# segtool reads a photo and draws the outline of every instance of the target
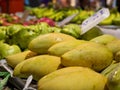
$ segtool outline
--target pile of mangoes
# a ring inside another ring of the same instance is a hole
[[[120,88],[120,81],[119,72],[120,68],[119,64],[120,58],[120,40],[115,37],[111,35],[106,34],[93,38],[90,40],[79,40],[72,36],[66,34],[60,33],[47,33],[49,34],[40,35],[35,38],[31,40],[28,46],[28,50],[27,50],[23,52],[12,55],[6,56],[6,60],[9,66],[11,66],[14,70],[14,71],[13,75],[17,77],[23,78],[27,78],[28,76],[33,75],[33,79],[38,83],[38,90],[119,90]]]

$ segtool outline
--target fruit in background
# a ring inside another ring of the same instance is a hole
[[[89,68],[83,67],[69,67],[61,69],[60,69],[49,74],[42,78],[38,81],[38,90],[105,90],[106,87],[105,86],[107,81],[106,77],[105,77],[102,75],[96,72]]]
[[[75,24],[67,24],[69,25],[65,25],[61,31],[61,32],[72,36],[76,38],[80,38],[80,34],[81,30],[79,25]]]
[[[37,23],[45,22],[49,25],[51,26],[55,26],[55,22],[51,19],[46,17],[44,17],[39,19],[38,18]]]
[[[24,28],[22,29],[13,35],[12,35],[10,40],[9,38],[9,43],[14,43],[20,46],[21,49],[24,50],[28,48],[28,45],[31,40],[37,36],[38,36],[39,33],[37,33],[33,30],[26,28]]]
[[[113,25],[117,25],[120,26],[120,17],[117,17],[113,19],[112,22]]]
[[[99,23],[101,25],[111,25],[112,24],[112,20],[117,16],[115,14],[111,14],[109,17]]]
[[[82,39],[85,40],[90,40],[96,37],[103,35],[103,33],[100,28],[96,27],[94,27],[88,31],[81,36]]]
[[[11,46],[8,44],[4,43],[0,43],[0,53],[1,59],[2,59],[8,56],[9,55],[10,55],[21,52],[21,48],[20,50],[19,46],[15,45],[11,45]]]
[[[38,56],[37,56],[27,59],[26,60],[21,63],[23,63],[21,67],[20,72],[22,74],[29,75],[33,75],[33,78],[36,80],[38,80],[45,75],[46,75],[58,69],[60,64],[61,64],[60,57],[48,55],[40,55]],[[16,76],[16,73],[13,74]],[[16,66],[17,67],[19,64]],[[17,69],[16,67],[15,69]]]
[[[29,50],[28,50],[26,51],[25,51],[11,55],[7,56],[6,59],[6,60],[8,64],[9,65],[13,68],[15,68],[15,66],[26,59],[30,58],[37,55],[38,54]]]
[[[103,45],[93,42],[87,42],[89,43],[85,43],[80,45],[74,49],[70,51],[69,51],[62,55],[62,57],[61,61],[63,66],[79,66],[88,67],[94,69],[96,71],[100,71],[102,70],[111,64],[113,60],[113,55],[111,51]]]
[[[15,34],[20,31],[20,30],[24,28],[22,25],[10,25],[12,26],[8,26],[7,33],[10,37],[11,36]]]
[[[48,49],[48,53],[52,55],[59,56],[61,56],[65,53],[73,49],[82,44],[86,43],[88,41],[82,40],[70,40],[72,41],[68,40],[70,41],[64,41],[56,44],[52,46]]]
[[[64,41],[73,40],[77,40],[75,38],[69,35],[64,34],[60,33],[49,33],[47,34],[41,35],[35,38],[29,43],[28,48],[32,51],[40,54],[44,54],[48,53],[48,49],[53,45],[60,42]]]
[[[96,37],[90,40],[90,41],[98,43],[105,45],[110,42],[117,39],[115,36],[107,34],[103,34],[103,35]]]
[[[7,37],[6,33],[7,27],[3,26],[1,26],[0,29],[0,40],[5,40]]]
[[[114,56],[119,50],[120,52],[120,40],[119,39],[115,39],[117,40],[114,40],[110,42],[106,45],[108,49],[112,52],[113,52]]]

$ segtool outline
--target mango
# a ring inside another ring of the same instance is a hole
[[[63,68],[55,71],[45,76],[38,81],[38,90],[105,90],[106,87],[105,87],[107,79],[102,75],[96,72],[89,68],[83,67],[65,67],[67,68]]]
[[[7,56],[6,59],[6,60],[8,64],[9,65],[13,68],[15,68],[15,66],[26,59],[37,55],[38,54],[29,50],[28,50],[26,51],[25,51],[11,55]]]
[[[62,55],[62,57],[61,61],[63,66],[82,66],[91,68],[95,70],[96,71],[100,71],[104,69],[105,68],[110,65],[113,60],[113,55],[111,51],[107,48],[104,45],[93,42],[87,42],[89,43],[85,43],[80,45],[74,49],[70,51],[69,51]]]
[[[29,75],[33,75],[34,80],[38,80],[45,75],[47,75],[47,74],[52,72],[58,69],[59,65],[61,64],[60,57],[48,55],[41,55],[33,57],[32,57],[28,59],[27,59],[24,61],[20,63],[20,64],[23,63],[21,67],[20,72],[22,74]],[[15,74],[14,74],[15,76],[17,75]],[[16,69],[18,68],[14,68]],[[18,65],[16,67],[18,66],[19,64]]]
[[[114,59],[115,61],[120,62],[120,51],[119,51],[115,54]]]
[[[90,40],[91,41],[102,44],[106,45],[108,43],[112,41],[117,39],[115,36],[107,34],[103,34],[105,35],[98,36]]]
[[[59,56],[60,56],[69,51],[73,49],[81,44],[83,44],[88,41],[82,40],[70,40],[72,41],[68,40],[70,41],[64,41],[56,44],[52,46],[48,49],[48,53],[52,55]]]
[[[14,69],[13,72],[13,76],[19,77],[22,78],[26,78],[30,75],[29,74],[25,74],[21,73],[21,69],[23,65],[25,62],[24,61],[20,62]]]
[[[120,40],[118,39],[116,40],[114,40],[110,42],[106,45],[113,53],[115,55],[119,50],[120,52]]]
[[[44,54],[48,53],[48,49],[53,45],[60,42],[70,40],[75,40],[75,38],[69,35],[64,34],[60,33],[51,33],[47,34],[41,35],[32,40],[29,44],[28,47],[31,51],[36,52],[40,54]]]

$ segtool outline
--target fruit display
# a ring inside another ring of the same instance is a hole
[[[48,7],[44,8],[40,8],[36,7],[38,8],[32,8],[31,13],[31,14],[36,16],[37,18],[46,17],[50,18],[57,22],[58,22],[64,19],[64,18],[76,13],[79,13],[76,17],[71,20],[71,23],[74,23],[81,24],[83,20],[84,20],[95,13],[95,11],[91,10],[83,10],[80,8],[64,8],[60,9],[46,8]],[[110,12],[110,16],[98,24],[101,25],[118,25],[119,27],[120,23],[120,13],[115,9],[111,9]]]
[[[5,58],[7,62],[7,63],[13,70],[13,76],[18,77],[22,79],[27,79],[31,74],[33,77],[33,81],[36,82],[37,87],[35,88],[38,90],[64,90],[68,89],[69,90],[73,89],[78,90],[82,89],[89,90],[119,90],[119,54],[119,48],[120,44],[119,39],[111,35],[105,34],[100,35],[89,40],[75,38],[75,37],[65,33],[57,32],[50,32],[52,33],[48,33],[40,35],[39,35],[34,38],[29,42],[27,50],[14,54],[6,56]]]
[[[0,79],[2,79],[0,82],[0,90],[4,90],[4,86],[11,86],[8,84],[11,80],[11,75],[15,82],[10,84],[13,84],[13,87],[9,87],[14,90],[13,88],[20,90],[24,90],[24,85],[18,89],[18,87],[22,84],[16,79],[20,79],[24,84],[29,82],[28,90],[86,90],[120,90],[120,39],[112,35],[103,33],[103,32],[100,28],[96,26],[91,29],[87,32],[81,35],[82,30],[80,25],[82,21],[89,17],[91,15],[95,13],[94,11],[87,11],[79,9],[67,9],[56,10],[52,8],[32,8],[30,14],[35,15],[39,19],[31,21],[32,23],[27,22],[19,23],[20,18],[17,23],[12,23],[5,25],[1,24],[0,29]],[[119,25],[119,21],[118,17],[120,17],[118,12],[111,12],[110,16],[99,24],[102,25],[111,25],[109,24]],[[75,13],[79,13],[75,18],[71,20],[71,22],[61,27],[57,26],[57,22],[61,21],[66,17],[71,15]],[[28,80],[30,76],[32,76],[32,80]],[[7,22],[9,20],[9,16],[4,16],[8,18]],[[10,18],[11,21],[15,21],[14,20]],[[20,83],[20,85],[15,84]],[[35,89],[31,89],[31,87],[34,88]]]

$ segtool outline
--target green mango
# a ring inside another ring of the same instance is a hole
[[[106,87],[105,87],[107,80],[107,78],[102,75],[101,74],[96,72],[89,68],[83,67],[79,67],[76,66],[72,67],[68,67],[57,70],[45,76],[38,81],[38,89],[36,90],[105,90]]]
[[[94,69],[96,71],[100,71],[104,69],[112,63],[113,59],[113,55],[111,51],[105,46],[101,44],[93,42],[87,42],[89,43],[85,43],[80,45],[74,49],[70,51],[69,51],[62,55],[62,57],[61,61],[63,66],[79,66],[88,67]]]

